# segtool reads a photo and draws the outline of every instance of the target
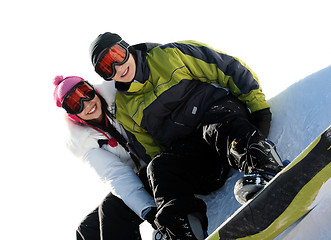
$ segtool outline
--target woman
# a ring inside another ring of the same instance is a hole
[[[110,107],[114,97],[112,89],[114,85],[107,83],[103,83],[100,89],[94,89],[94,87],[82,78],[74,76],[64,78],[61,76],[56,76],[53,82],[55,86],[54,97],[57,106],[65,109],[67,113],[67,120],[70,133],[68,144],[69,149],[77,156],[80,157],[91,166],[106,183],[110,185],[111,189],[111,193],[106,197],[102,204],[84,219],[77,231],[77,239],[91,240],[102,239],[133,239],[131,240],[141,239],[139,231],[139,224],[146,220],[152,223],[155,217],[155,205],[152,195],[147,191],[150,191],[146,175],[146,163],[139,158],[132,147],[125,132],[118,122],[114,119],[111,107]]]

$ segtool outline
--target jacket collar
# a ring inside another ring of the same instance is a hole
[[[149,69],[146,58],[147,53],[138,50],[137,52],[136,50],[136,55],[135,59],[136,63],[136,73],[134,79],[134,81],[141,82],[139,83],[144,83],[149,77]]]
[[[137,92],[137,84],[143,86],[144,83],[148,80],[150,71],[148,66],[146,57],[147,55],[147,51],[151,49],[144,50],[146,49],[141,50],[135,49],[134,53],[133,54],[136,64],[136,73],[134,79],[129,86],[126,84],[118,82],[115,83],[115,86],[118,91],[125,94],[131,94],[135,92]],[[158,45],[153,45],[153,47],[154,47]],[[135,84],[135,87],[131,86]]]

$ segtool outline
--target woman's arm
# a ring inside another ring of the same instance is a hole
[[[138,216],[142,218],[141,214],[144,209],[155,206],[154,200],[150,194],[148,194],[139,178],[135,173],[132,168],[124,163],[116,156],[112,153],[103,149],[99,148],[93,148],[84,155],[83,160],[87,162],[94,169],[101,179],[111,186],[111,192],[116,196],[123,200],[125,204],[133,210]]]

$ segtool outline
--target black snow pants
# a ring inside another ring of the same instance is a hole
[[[234,96],[230,95],[220,101],[215,103],[205,115],[202,124],[202,136],[205,141],[209,144],[211,148],[215,150],[221,159],[225,159],[231,167],[239,171],[243,171],[242,166],[232,160],[228,155],[228,151],[229,145],[233,140],[247,137],[249,133],[252,133],[259,130],[251,121],[249,112],[246,106]]]
[[[249,121],[249,113],[246,107],[236,98],[230,95],[213,105],[205,115],[201,127],[196,132],[186,139],[174,144],[152,160],[152,162],[148,165],[147,172],[153,192],[154,198],[158,208],[156,221],[161,225],[172,225],[172,217],[180,216],[184,216],[191,213],[199,212],[206,222],[206,208],[194,194],[207,194],[217,189],[223,185],[227,177],[230,166],[239,169],[239,167],[230,162],[227,155],[228,143],[237,138],[239,138],[256,129]]]
[[[144,221],[134,213],[122,200],[110,193],[106,197],[100,205],[93,211],[83,220],[76,231],[76,240],[112,240],[116,239],[135,240],[140,240],[141,238],[139,227],[139,225]],[[146,172],[146,168],[141,170],[139,176],[145,187],[145,189],[151,193],[148,183]]]

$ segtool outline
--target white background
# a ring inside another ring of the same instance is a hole
[[[5,1],[0,4],[0,19],[1,29],[0,46],[2,107],[1,120],[0,215],[0,239],[74,239],[75,230],[82,218],[97,206],[108,191],[91,169],[74,157],[65,147],[65,130],[63,118],[63,111],[55,106],[52,96],[53,90],[52,80],[55,75],[78,75],[94,83],[102,81],[100,77],[94,73],[89,57],[89,45],[99,34],[108,31],[117,33],[130,44],[145,42],[155,42],[164,43],[180,40],[198,40],[239,58],[248,64],[258,75],[264,91],[268,100],[294,82],[331,64],[330,6],[328,1],[281,0],[275,1],[262,0],[224,1],[220,0],[210,1],[179,0],[157,1],[75,1],[65,0],[51,1],[20,1]]]

